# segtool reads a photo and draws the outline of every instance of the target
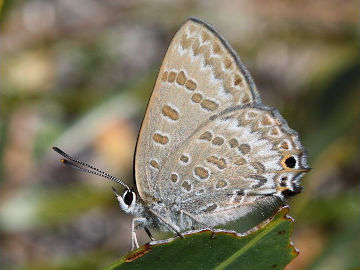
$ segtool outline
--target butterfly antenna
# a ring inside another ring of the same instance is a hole
[[[95,167],[91,165],[74,158],[70,156],[63,151],[57,147],[52,147],[54,151],[55,151],[66,159],[61,159],[61,162],[70,167],[81,171],[84,172],[99,176],[113,181],[118,183],[124,186],[130,191],[130,187],[124,183],[124,182],[117,178]],[[77,165],[78,164],[79,164],[85,167],[87,168],[83,168]]]

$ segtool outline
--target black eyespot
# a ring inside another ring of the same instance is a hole
[[[124,195],[123,198],[125,204],[129,206],[130,206],[133,201],[133,192],[129,190],[126,190]]]
[[[301,192],[302,192],[303,188],[298,186],[294,186],[293,189],[294,190],[289,190],[289,189],[282,192],[282,193],[285,197],[289,197],[294,196]]]
[[[296,160],[295,158],[291,156],[292,157],[287,158],[285,161],[286,166],[290,168],[294,168],[296,164]]]

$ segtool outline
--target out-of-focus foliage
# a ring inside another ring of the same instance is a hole
[[[303,142],[308,150],[309,162],[313,169],[303,180],[304,192],[290,200],[291,214],[296,219],[293,240],[300,253],[286,269],[348,269],[360,266],[360,198],[359,194],[360,162],[360,65],[358,4],[354,1],[221,1],[209,0],[165,1],[28,0],[3,2],[0,23],[0,224],[0,269],[77,269],[102,268],[128,251],[130,247],[130,218],[120,211],[110,188],[112,183],[65,168],[58,161],[59,157],[50,148],[54,145],[121,178],[132,184],[132,160],[137,134],[151,90],[168,43],[178,27],[189,16],[196,16],[212,24],[227,38],[251,73],[266,104],[277,107],[291,127],[299,131]],[[141,244],[148,241],[144,233],[139,231]]]

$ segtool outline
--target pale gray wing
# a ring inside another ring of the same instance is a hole
[[[161,184],[157,185],[156,193],[169,205],[176,204],[182,209],[196,216],[204,214],[208,215],[217,211],[233,210],[238,207],[250,204],[263,197],[275,195],[279,197],[288,194],[300,192],[300,178],[308,169],[305,153],[296,132],[289,128],[286,122],[276,110],[259,104],[252,106],[239,106],[231,107],[218,114],[212,116],[195,130],[179,148],[172,152],[167,162],[164,163],[160,170],[159,177]]]
[[[155,187],[160,184],[172,186],[158,175],[165,162],[172,162],[174,152],[186,142],[197,129],[211,116],[219,113],[228,107],[258,103],[260,99],[250,76],[236,54],[218,33],[211,27],[205,23],[191,17],[182,25],[173,38],[163,61],[144,119],[139,135],[135,157],[135,175],[138,192],[145,202],[161,199],[164,194],[160,195]]]
[[[188,220],[191,221],[189,225],[183,224],[184,228],[187,228],[205,225],[209,227],[212,227],[240,219],[247,216],[250,213],[256,211],[264,211],[264,207],[268,211],[274,210],[282,204],[281,198],[271,195],[257,195],[249,193],[245,196],[241,193],[236,194],[236,192],[227,193],[216,191],[214,193],[203,196],[197,196],[185,202],[181,205],[181,210],[184,210],[183,215],[190,214],[191,217],[188,216]],[[199,224],[193,222],[194,218]]]

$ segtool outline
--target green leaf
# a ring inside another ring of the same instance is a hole
[[[298,255],[298,252],[289,240],[292,231],[293,223],[293,219],[287,215],[289,208],[288,206],[280,207],[274,215],[256,227],[244,234],[238,234],[232,231],[218,230],[207,230],[191,231],[184,234],[185,238],[181,239],[177,237],[162,241],[153,241],[128,254],[112,264],[105,270],[130,269],[243,269],[283,269],[292,259]]]

